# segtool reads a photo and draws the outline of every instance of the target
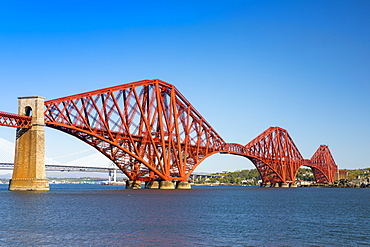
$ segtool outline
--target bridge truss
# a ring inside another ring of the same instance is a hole
[[[3,126],[13,127],[20,128],[28,129],[31,128],[31,123],[32,117],[15,114],[12,113],[0,112],[0,125]]]
[[[74,95],[53,100],[45,101],[45,111],[44,116],[46,126],[57,129],[74,136],[94,147],[115,163],[130,180],[149,181],[162,180],[169,181],[174,180],[185,181],[202,161],[209,156],[216,153],[228,153],[242,156],[248,158],[256,166],[264,183],[289,183],[294,182],[298,169],[302,166],[311,167],[318,183],[325,183],[334,182],[334,175],[337,170],[337,166],[327,146],[321,146],[309,160],[303,158],[287,131],[278,127],[271,127],[245,145],[233,143],[226,143],[221,137],[174,86],[160,80],[144,80],[136,82]],[[14,114],[0,112],[0,125],[21,128],[30,128],[31,117],[22,116]]]
[[[93,146],[109,158],[132,180],[150,181],[155,180],[186,180],[194,170],[205,158],[214,153],[221,151],[226,142],[217,133],[174,86],[159,80],[146,80],[137,82],[76,95],[45,102],[46,109],[45,114],[45,125],[54,128],[75,136]]]
[[[294,143],[288,132],[284,129],[279,127],[270,127],[254,139],[244,146],[239,144],[231,143],[227,144],[226,152],[229,153],[243,156],[251,160],[258,170],[264,183],[294,183],[298,171],[301,166],[307,166],[312,168],[317,183],[330,183],[334,182],[334,175],[337,170],[337,167],[333,158],[329,150],[328,146],[321,146],[310,159],[304,159],[300,152]]]

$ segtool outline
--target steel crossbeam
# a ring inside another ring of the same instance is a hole
[[[31,128],[31,123],[32,117],[14,114],[13,113],[1,112],[0,113],[0,126],[4,126],[20,128],[28,129]]]

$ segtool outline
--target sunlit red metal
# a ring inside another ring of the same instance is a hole
[[[270,127],[244,146],[236,143],[226,143],[174,86],[159,80],[145,80],[136,82],[74,95],[45,102],[45,125],[57,129],[72,135],[91,145],[108,157],[132,180],[148,181],[153,180],[187,180],[196,167],[207,157],[215,153],[229,153],[243,156],[251,160],[258,170],[264,183],[294,183],[299,167],[304,166],[312,167],[317,183],[329,183],[334,182],[334,177],[337,167],[328,147],[324,145],[317,150],[310,160],[304,159],[286,130],[278,127]],[[24,116],[8,113],[0,112],[0,125],[21,128],[31,128],[31,117]]]
[[[270,127],[246,145],[245,146],[234,143],[227,143],[224,150],[229,153],[243,156],[251,160],[258,170],[264,183],[289,183],[294,182],[299,168],[302,166],[307,166],[312,168],[317,183],[333,183],[335,174],[337,172],[338,168],[327,145],[320,146],[311,159],[304,159],[286,130],[278,127]]]
[[[318,182],[330,182],[334,176],[332,172],[335,161],[328,156],[326,149],[316,154],[309,160],[304,160],[287,131],[278,127],[271,127],[259,135],[245,146],[233,143],[226,143],[174,86],[159,80],[144,80],[136,82],[80,94],[53,100],[46,101],[45,122],[47,126],[58,129],[77,137],[93,146],[109,158],[132,180],[186,180],[198,165],[207,157],[218,152],[225,152],[244,156],[251,160],[258,170],[264,182],[276,183],[281,182],[294,182],[299,167],[305,165],[313,168]]]
[[[327,145],[321,145],[306,164],[306,166],[308,166],[312,168],[315,178],[317,183],[333,183],[335,178],[335,174],[338,170],[338,168],[335,162]]]
[[[223,150],[224,141],[174,86],[159,80],[145,80],[53,100],[45,101],[45,124],[50,127],[61,130],[78,138],[93,146],[109,158],[132,180],[186,180],[194,170],[204,159],[210,155]]]
[[[278,127],[271,127],[265,131],[246,145],[250,158],[260,172],[263,181],[272,183],[281,182],[287,183],[288,182],[294,182],[297,171],[302,164],[303,158],[301,154],[286,130]]]
[[[270,127],[246,145],[242,146],[239,144],[228,144],[228,152],[241,155],[251,160],[258,170],[262,178],[263,182],[278,183],[282,183],[294,182],[299,167],[303,165],[303,158],[293,141],[286,130],[278,127]]]
[[[32,117],[14,114],[12,113],[0,112],[0,126],[4,126],[20,128],[28,129],[31,128],[31,123]]]

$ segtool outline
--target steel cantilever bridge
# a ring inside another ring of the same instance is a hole
[[[334,177],[337,167],[328,147],[324,145],[320,146],[310,159],[304,159],[286,130],[278,127],[271,127],[245,145],[226,142],[174,86],[160,80],[144,80],[136,82],[51,100],[45,101],[45,107],[44,118],[46,126],[59,130],[76,137],[94,147],[114,162],[130,180],[147,181],[186,181],[198,165],[209,156],[218,153],[227,153],[246,157],[255,165],[264,183],[293,183],[300,166],[311,166],[317,183],[329,183],[334,182]],[[0,125],[22,128],[31,128],[30,124],[32,117],[0,112]]]

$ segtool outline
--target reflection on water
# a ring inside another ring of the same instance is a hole
[[[5,185],[0,185],[0,245],[13,246],[145,246],[294,246],[368,246],[370,239],[368,204],[370,200],[370,189],[330,188],[269,188],[247,187],[197,187],[191,190],[126,190],[121,186],[79,185],[51,185],[51,192],[31,193],[9,192]]]

